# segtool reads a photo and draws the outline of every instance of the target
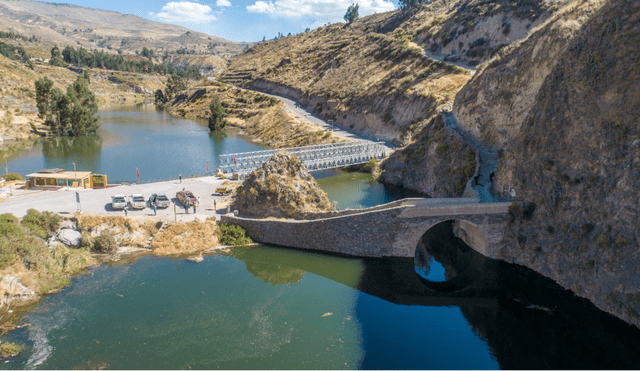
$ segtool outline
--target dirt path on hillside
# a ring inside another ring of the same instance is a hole
[[[393,151],[396,147],[394,144],[361,134],[330,123],[320,118],[313,113],[311,109],[302,107],[298,102],[286,97],[260,91],[237,87],[233,85],[229,84],[227,85],[244,90],[262,94],[278,99],[284,103],[288,110],[291,113],[307,123],[315,126],[322,130],[331,132],[333,136],[346,140],[360,140],[379,141],[385,145],[389,150],[389,152]],[[216,81],[214,77],[209,77],[209,81]]]

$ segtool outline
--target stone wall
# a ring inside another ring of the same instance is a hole
[[[246,229],[248,234],[257,242],[359,256],[374,257],[392,256],[399,257],[413,257],[419,240],[425,232],[435,225],[447,220],[455,220],[464,227],[458,229],[465,232],[465,240],[470,242],[473,249],[486,256],[497,257],[506,219],[507,204],[478,204],[474,203],[462,204],[458,198],[450,204],[441,204],[447,200],[432,199],[422,200],[415,199],[395,202],[390,205],[358,211],[350,210],[341,215],[310,220],[276,219],[261,219],[247,218],[230,214],[222,216],[222,222],[239,225]]]

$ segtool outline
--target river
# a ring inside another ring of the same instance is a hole
[[[151,369],[383,369],[611,368],[640,369],[640,330],[626,324],[529,269],[484,258],[453,236],[450,225],[444,222],[426,233],[417,249],[416,259],[404,258],[364,259],[270,246],[232,249],[230,253],[206,256],[200,264],[188,260],[141,256],[91,268],[60,292],[43,298],[21,321],[27,325],[1,337],[0,341],[13,341],[25,345],[24,352],[0,364],[1,369],[70,369],[74,368]],[[49,167],[77,167],[107,174],[109,179],[134,180],[137,166],[142,180],[205,172],[206,160],[214,170],[218,154],[263,148],[246,137],[229,131],[224,137],[207,134],[206,123],[182,119],[145,108],[124,108],[102,112],[100,138],[93,141],[49,139],[9,159],[10,171],[25,173]],[[373,182],[368,174],[327,171],[315,174],[321,187],[342,207],[366,207],[408,196],[403,190]]]

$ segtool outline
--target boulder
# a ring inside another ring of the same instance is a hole
[[[0,281],[0,293],[1,299],[0,306],[4,307],[6,305],[15,301],[23,302],[28,301],[36,297],[36,293],[32,290],[23,285],[18,278],[10,275],[4,275]]]
[[[306,214],[332,211],[333,207],[325,192],[319,187],[302,162],[295,156],[285,151],[276,153],[257,170],[247,176],[237,197],[234,208],[238,210],[240,216],[300,218]]]
[[[80,247],[81,243],[81,233],[75,230],[71,229],[62,229],[58,235],[58,240],[70,247]]]

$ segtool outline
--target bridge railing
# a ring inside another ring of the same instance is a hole
[[[220,163],[219,168],[224,174],[233,173],[241,175],[245,175],[258,168],[272,156],[279,151],[285,150],[299,158],[310,171],[322,170],[365,163],[374,158],[379,159],[383,159],[388,153],[389,149],[381,143],[361,140],[363,141],[355,141],[339,143],[334,143],[292,148],[220,155]]]

